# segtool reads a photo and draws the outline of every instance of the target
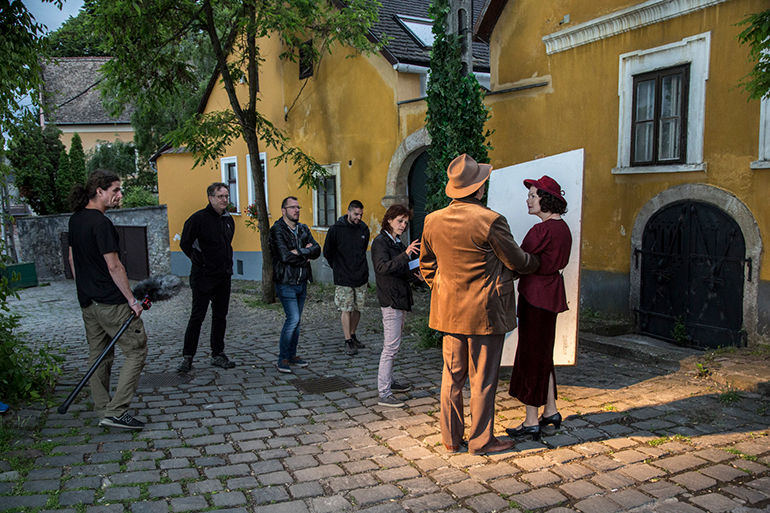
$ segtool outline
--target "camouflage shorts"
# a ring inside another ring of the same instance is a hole
[[[336,286],[335,293],[335,303],[339,310],[344,312],[359,311],[359,312],[363,310],[365,303],[366,291],[369,285],[365,284],[359,287]]]

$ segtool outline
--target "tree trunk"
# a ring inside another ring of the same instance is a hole
[[[253,131],[245,131],[244,136],[248,147],[251,166],[252,180],[254,184],[257,209],[257,222],[260,239],[260,244],[262,255],[262,301],[266,303],[275,303],[275,290],[273,280],[272,256],[269,245],[269,237],[270,223],[268,215],[264,188],[265,178],[259,156],[259,142]]]

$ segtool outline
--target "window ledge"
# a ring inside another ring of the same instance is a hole
[[[330,227],[312,226],[311,225],[311,229],[321,232],[328,232],[328,231]]]
[[[770,161],[768,160],[762,160],[758,161],[755,161],[751,163],[750,168],[753,169],[770,169]]]
[[[707,167],[706,163],[699,163],[695,164],[681,164],[669,165],[647,166],[621,167],[612,168],[612,174],[644,174],[667,173],[696,172],[706,172]]]

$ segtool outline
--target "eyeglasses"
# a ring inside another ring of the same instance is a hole
[[[221,199],[229,199],[230,196],[227,194],[217,194],[219,195],[215,195],[216,198]]]
[[[297,205],[298,206],[289,206],[285,207],[286,210],[291,209],[301,210],[302,207]]]

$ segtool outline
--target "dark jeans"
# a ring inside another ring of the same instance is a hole
[[[183,356],[195,356],[197,349],[201,329],[210,301],[212,309],[212,317],[210,338],[212,357],[217,356],[224,351],[224,337],[226,329],[226,319],[228,312],[231,287],[231,275],[208,276],[191,274],[190,279],[190,286],[192,290],[192,310],[185,335]]]
[[[275,284],[276,293],[284,309],[286,316],[286,320],[281,332],[278,363],[285,359],[290,361],[296,356],[300,327],[300,321],[307,293],[307,281],[300,285],[284,284]]]

